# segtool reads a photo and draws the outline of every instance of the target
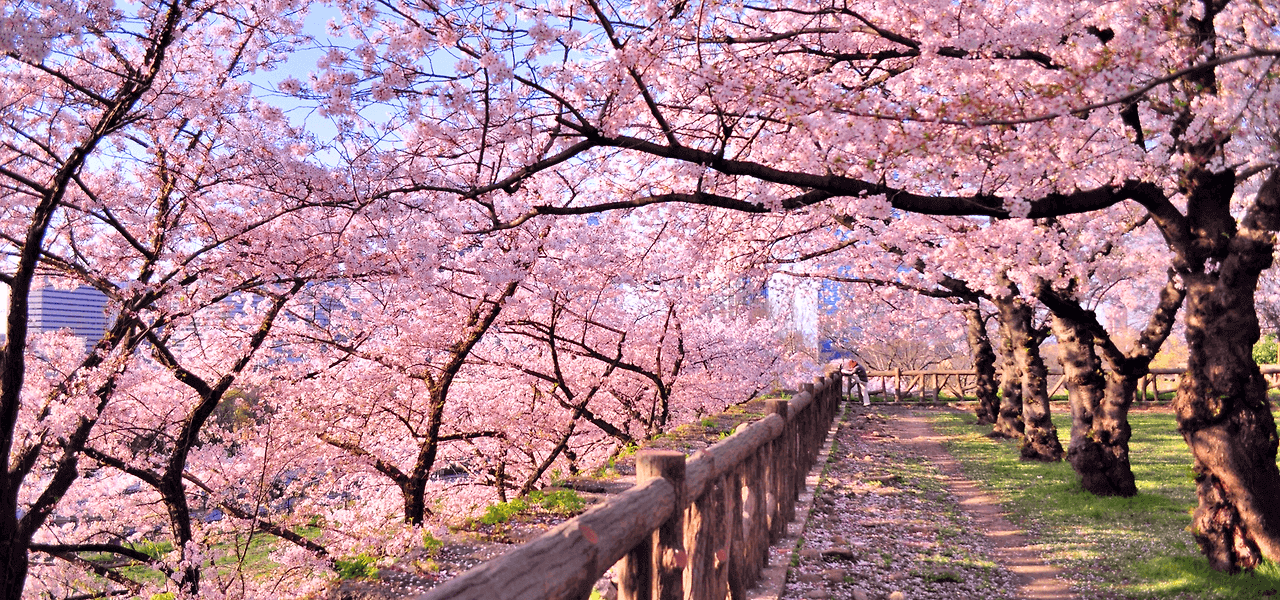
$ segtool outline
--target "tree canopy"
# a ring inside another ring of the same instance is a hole
[[[994,310],[1021,341],[1010,346],[1010,370],[1042,371],[1036,308],[1043,305],[1059,338],[1079,339],[1079,364],[1106,360],[1122,377],[1114,394],[1089,400],[1116,419],[1076,423],[1082,431],[1121,432],[1132,378],[1144,373],[1182,303],[1189,360],[1175,406],[1195,463],[1199,503],[1193,528],[1212,565],[1230,571],[1280,559],[1280,490],[1275,426],[1252,349],[1260,334],[1255,295],[1280,231],[1279,9],[1266,3],[1221,0],[1086,2],[630,2],[338,2],[151,0],[126,4],[25,0],[0,7],[0,244],[9,296],[0,378],[0,596],[163,591],[219,598],[308,592],[323,583],[336,556],[364,547],[391,554],[418,539],[436,513],[531,489],[552,469],[601,461],[631,442],[754,395],[814,363],[778,343],[778,319],[762,318],[769,277],[777,273],[853,282],[861,304],[909,290],[943,301],[910,300],[911,308],[978,319]],[[87,354],[64,336],[30,329],[30,295],[37,286],[90,284],[110,298],[110,325]],[[236,531],[282,538],[275,580],[212,567]],[[1154,311],[1136,349],[1121,350],[1092,312],[1105,295]],[[1022,418],[1033,457],[1053,458],[1056,433],[1030,403]],[[146,563],[166,576],[162,584],[127,577],[102,555]],[[173,550],[160,558],[137,550],[139,540],[170,542]],[[469,474],[459,486],[431,476],[444,467]],[[1127,462],[1126,433],[1104,450]],[[303,523],[325,524],[317,540],[295,533]],[[1025,382],[1027,399],[1045,390]]]

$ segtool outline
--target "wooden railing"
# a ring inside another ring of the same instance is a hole
[[[741,599],[758,580],[768,561],[768,547],[785,533],[786,523],[795,518],[795,506],[807,473],[816,460],[841,402],[839,374],[814,381],[792,399],[767,401],[769,416],[753,423],[741,425],[732,436],[688,458],[676,451],[643,451],[637,454],[637,485],[518,548],[478,566],[422,595],[416,600],[579,600],[588,598],[595,582],[616,563],[621,600],[674,600],[688,597],[703,600]]]
[[[964,370],[911,370],[894,369],[868,371],[869,380],[879,384],[869,386],[873,392],[878,390],[886,397],[892,394],[896,402],[910,397],[938,400],[943,392],[955,398],[973,395],[976,385],[976,371],[972,369]],[[1187,367],[1152,368],[1139,384],[1137,399],[1142,401],[1158,399],[1161,393],[1176,391],[1179,378]],[[1280,365],[1259,365],[1269,388],[1280,388]],[[1050,396],[1061,392],[1066,385],[1061,369],[1049,369],[1048,384]]]

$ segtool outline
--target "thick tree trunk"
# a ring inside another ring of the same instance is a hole
[[[1214,173],[1199,167],[1188,170],[1185,216],[1167,201],[1156,198],[1143,202],[1165,233],[1186,289],[1186,336],[1188,347],[1188,369],[1182,376],[1174,403],[1179,429],[1193,454],[1199,503],[1193,515],[1192,533],[1214,568],[1230,572],[1257,567],[1263,560],[1280,561],[1280,470],[1276,466],[1277,432],[1266,394],[1266,383],[1252,357],[1252,347],[1260,335],[1254,296],[1260,273],[1272,265],[1276,231],[1280,231],[1280,170],[1273,170],[1238,227],[1230,209],[1237,178],[1232,170]]]
[[[1253,299],[1256,279],[1243,281],[1198,274],[1189,278],[1186,319],[1190,364],[1180,383],[1175,401],[1179,427],[1194,457],[1199,504],[1194,514],[1192,532],[1214,568],[1227,571],[1256,567],[1263,559],[1280,560],[1280,474],[1276,464],[1277,432],[1266,394],[1266,384],[1250,353],[1260,334]],[[1263,256],[1242,257],[1271,262],[1269,247]]]
[[[423,478],[413,478],[403,486],[401,490],[404,502],[405,522],[411,525],[421,526],[425,521],[426,512],[425,489],[427,481]]]
[[[0,564],[0,600],[21,600],[29,567],[28,545],[30,540],[20,538],[17,534],[17,520],[14,516],[15,512],[7,512],[7,517],[0,517]]]
[[[1013,339],[1002,319],[1000,325],[1001,356],[1002,366],[1000,377],[1000,400],[996,422],[992,434],[997,436],[1009,438],[1022,438],[1024,427],[1022,416],[1022,377],[1015,358]]]
[[[997,395],[997,389],[995,363],[996,357],[986,329],[986,323],[982,316],[978,305],[964,310],[967,326],[966,331],[976,373],[976,391],[977,404],[975,410],[978,422],[982,424],[996,424],[999,409],[999,399]]]
[[[1131,435],[1127,415],[1136,387],[1136,379],[1114,372],[1104,375],[1101,362],[1095,350],[1095,340],[1085,324],[1055,314],[1052,318],[1053,331],[1058,341],[1059,357],[1064,372],[1072,414],[1071,438],[1067,455],[1085,490],[1100,496],[1134,496],[1137,492],[1134,478],[1128,459],[1128,441]]]
[[[1018,297],[1015,286],[1008,282],[1007,294],[995,301],[1013,345],[1013,352],[1018,368],[1022,372],[1023,388],[1023,441],[1020,451],[1024,459],[1049,462],[1061,460],[1064,453],[1051,419],[1047,383],[1047,369],[1039,352],[1039,339],[1032,327],[1033,308]]]
[[[1098,495],[1110,495],[1131,497],[1137,494],[1136,483],[1130,465],[1128,443],[1133,433],[1128,422],[1128,414],[1136,395],[1136,388],[1141,376],[1133,373],[1112,373],[1108,374],[1104,398],[1102,404],[1094,415],[1092,437],[1101,448],[1102,461],[1093,477],[1096,484],[1086,489]],[[1111,488],[1103,488],[1103,480]]]

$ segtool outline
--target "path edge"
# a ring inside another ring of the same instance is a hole
[[[814,500],[824,480],[823,475],[827,468],[836,434],[845,423],[851,405],[846,400],[841,403],[840,410],[829,431],[811,471],[806,475],[804,487],[797,501],[796,512],[804,518],[797,518],[787,524],[786,532],[778,542],[770,546],[768,553],[769,560],[756,586],[746,592],[746,600],[778,600],[784,592],[794,562],[798,557],[798,544],[803,537],[811,519]]]

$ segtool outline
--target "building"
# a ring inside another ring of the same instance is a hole
[[[75,335],[85,340],[86,348],[90,348],[103,337],[108,323],[106,311],[107,297],[96,289],[88,286],[81,286],[70,290],[47,287],[33,289],[30,295],[29,314],[29,327],[31,332],[47,332],[68,329]],[[0,286],[0,320],[7,320],[10,292],[7,286]]]

